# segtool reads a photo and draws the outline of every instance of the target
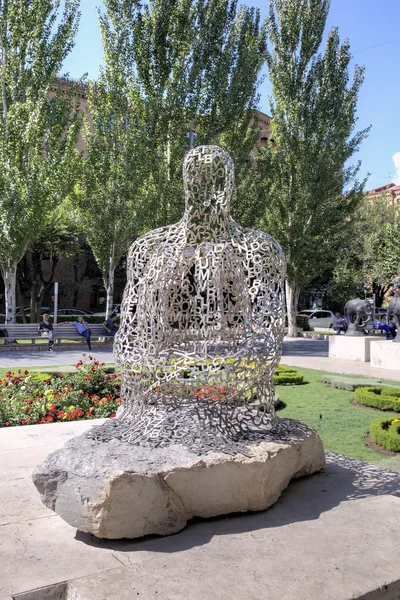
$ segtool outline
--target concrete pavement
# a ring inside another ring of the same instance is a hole
[[[0,353],[0,368],[11,368],[30,367],[65,365],[72,365],[82,358],[82,354],[86,352],[86,355],[90,355],[97,358],[102,362],[109,363],[113,363],[114,359],[112,349],[94,349],[90,352],[83,346],[79,351],[59,350],[53,352],[31,351],[27,350],[25,351],[5,353],[5,352]]]
[[[0,600],[11,600],[12,595],[61,582],[69,582],[70,598],[77,600],[131,600],[138,597],[144,600],[287,600],[334,600],[367,599],[394,600],[400,597],[399,529],[400,525],[400,474],[386,472],[374,466],[332,454],[328,454],[328,466],[325,472],[292,482],[276,504],[265,512],[194,521],[184,530],[175,536],[119,541],[100,540],[78,532],[41,504],[31,479],[32,470],[47,454],[93,424],[85,421],[5,429],[0,431],[0,527]],[[29,596],[29,600],[55,599],[40,592]]]
[[[341,374],[358,375],[376,379],[384,379],[400,381],[400,371],[385,369],[371,367],[370,363],[340,359],[329,358],[328,354],[329,350],[329,341],[319,340],[311,340],[303,338],[286,338],[283,345],[283,353],[281,362],[287,365],[319,370]]]

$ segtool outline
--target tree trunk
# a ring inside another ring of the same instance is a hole
[[[292,282],[286,281],[286,300],[288,323],[288,337],[297,337],[297,314],[298,302],[300,290],[300,286],[294,281]]]
[[[6,315],[5,320],[6,324],[15,324],[15,316],[16,305],[15,301],[16,283],[17,263],[8,268],[2,268],[2,273],[4,281],[5,291],[5,297]],[[23,308],[21,306],[21,311]]]
[[[114,282],[115,266],[113,260],[110,258],[109,270],[106,276],[104,276],[104,282],[106,290],[107,295],[106,310],[106,318],[110,317],[113,309],[114,289]]]
[[[23,295],[21,291],[21,287],[17,276],[16,285],[16,301],[20,307],[24,308],[24,299]],[[26,324],[27,323],[26,314],[24,310],[21,310],[21,313],[22,323]]]

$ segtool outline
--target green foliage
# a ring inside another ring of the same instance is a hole
[[[339,254],[339,261],[334,271],[333,278],[329,291],[329,295],[343,304],[350,298],[363,294],[365,284],[369,291],[375,293],[377,305],[381,306],[385,295],[390,288],[390,282],[399,270],[400,266],[400,246],[398,242],[400,238],[400,206],[388,203],[385,198],[377,199],[372,202],[367,196],[352,219],[353,235],[349,238]]]
[[[351,57],[348,40],[341,45],[337,29],[332,29],[328,34],[323,54],[319,53],[329,8],[329,0],[271,0],[267,26],[271,47],[267,53],[268,72],[273,88],[271,103],[273,145],[261,152],[258,163],[259,171],[257,185],[260,201],[264,208],[261,226],[275,237],[283,248],[287,260],[289,333],[293,334],[295,327],[295,316],[300,288],[323,273],[328,265],[335,265],[338,251],[351,234],[351,217],[361,200],[364,183],[357,180],[359,166],[346,166],[367,134],[367,130],[355,132],[357,98],[365,70],[356,66],[352,82],[349,73]]]
[[[356,402],[382,410],[400,412],[400,389],[380,387],[361,387],[355,390],[355,398]]]
[[[0,382],[0,427],[41,424],[47,423],[109,417],[114,416],[120,404],[120,377],[116,374],[108,374],[105,365],[89,356],[85,361],[78,361],[75,373],[59,373],[52,374],[32,373],[27,370],[16,373],[8,372]]]
[[[13,322],[15,306],[15,276],[16,266],[29,246],[41,233],[44,223],[43,214],[64,200],[75,179],[76,167],[76,155],[75,148],[80,126],[78,111],[79,97],[75,86],[66,87],[64,81],[56,78],[65,58],[72,48],[79,17],[79,0],[66,0],[61,15],[59,9],[59,2],[52,0],[10,0],[2,3],[0,14],[0,51],[1,55],[0,82],[0,191],[0,265],[6,288],[7,320]]]
[[[296,369],[282,365],[279,365],[273,377],[275,385],[301,385],[304,381],[304,376],[297,371]]]
[[[372,440],[377,444],[388,450],[395,452],[400,452],[400,419],[379,419],[372,422],[370,428],[370,435]]]
[[[303,331],[310,331],[311,329],[307,315],[298,315],[297,314],[296,319],[297,326],[303,329]]]

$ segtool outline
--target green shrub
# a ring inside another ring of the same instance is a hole
[[[385,411],[389,410],[391,411],[400,412],[400,389],[396,388],[376,387],[361,387],[355,390],[355,399],[358,403],[373,407]]]
[[[308,316],[303,314],[304,315],[297,315],[296,320],[297,326],[303,329],[303,331],[310,331],[311,329],[310,325],[309,324]]]
[[[304,380],[304,376],[296,371],[292,371],[280,370],[278,369],[273,377],[274,379],[275,385],[298,385],[302,384]]]
[[[394,452],[400,452],[400,419],[395,419],[391,418],[389,419],[379,419],[372,422],[370,428],[370,436],[373,441],[380,446]]]

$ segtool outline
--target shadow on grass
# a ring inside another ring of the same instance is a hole
[[[243,534],[263,529],[280,527],[296,522],[317,520],[321,514],[334,508],[345,501],[352,501],[370,497],[392,494],[400,495],[400,474],[384,471],[370,464],[332,453],[327,453],[327,469],[317,474],[293,480],[277,502],[267,510],[255,513],[233,514],[207,519],[193,518],[188,524],[186,528],[177,534],[165,537],[155,536],[133,540],[101,540],[89,534],[77,532],[76,540],[95,547],[130,553],[145,551],[174,553],[183,551],[198,546],[206,545],[214,536]]]

